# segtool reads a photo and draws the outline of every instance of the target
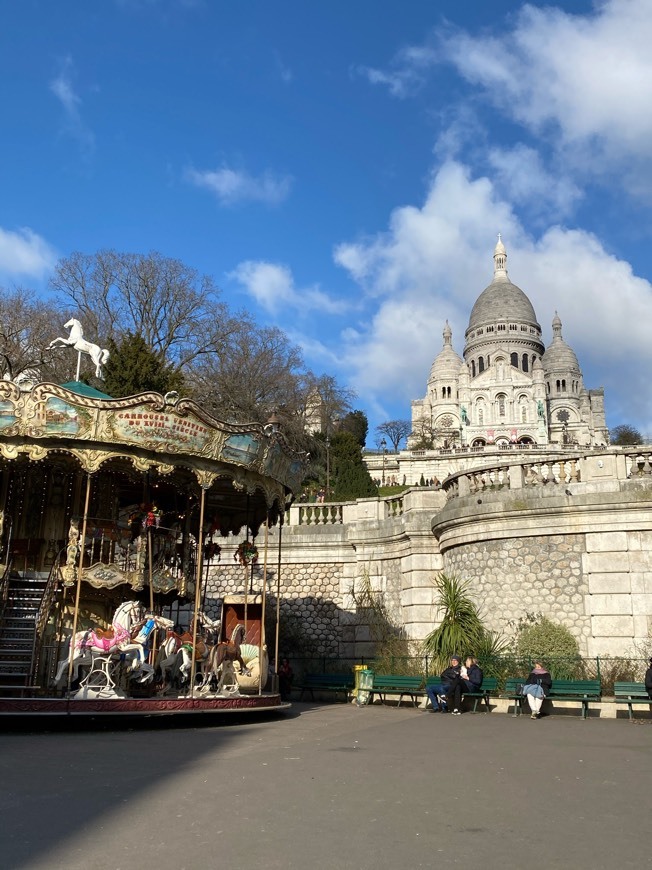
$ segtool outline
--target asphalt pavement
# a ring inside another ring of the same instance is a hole
[[[583,720],[578,716],[551,716],[538,721],[499,714],[440,715],[410,708],[332,704],[296,704],[284,717],[260,719],[226,719],[207,727],[173,727],[161,722],[133,727],[40,731],[0,730],[0,868],[40,870],[193,870],[201,868],[304,868],[308,870],[454,867],[515,868],[640,868],[652,865],[649,831],[652,775],[652,725],[651,721]]]

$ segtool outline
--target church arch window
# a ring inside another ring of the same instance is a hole
[[[442,398],[445,398],[446,393],[445,392],[445,387],[442,387]]]
[[[486,446],[486,442],[485,439],[480,438],[476,438],[472,443],[471,447],[482,447]]]
[[[481,328],[477,330],[477,335],[482,335],[484,331],[482,328]]]
[[[492,326],[488,326],[486,330],[488,334],[489,332],[493,333],[494,331],[494,327]]]
[[[510,331],[517,331],[517,325],[515,324],[510,324],[509,327]]]
[[[551,391],[551,387],[550,382],[547,382],[546,384],[547,392],[549,395]]]
[[[498,417],[505,417],[506,413],[506,395],[502,393],[497,395],[496,399],[497,403]]]
[[[506,331],[506,326],[503,324],[499,324],[497,327],[497,331]]]
[[[512,367],[518,368],[518,353],[514,352],[510,354],[510,359]]]
[[[561,381],[562,387],[562,391],[566,391],[566,383],[565,379],[562,379],[562,383]]]
[[[483,357],[479,357],[478,362],[478,373],[482,373],[485,369],[484,359]]]
[[[474,360],[472,360],[471,363],[471,374],[473,378],[476,376],[476,365]]]
[[[556,382],[556,392],[559,393],[560,393],[561,389],[561,383],[559,379]]]
[[[520,328],[522,332],[526,332],[528,331],[528,327],[522,325]]]
[[[529,363],[528,356],[527,352],[522,355],[522,369],[524,372],[528,372],[529,368]]]

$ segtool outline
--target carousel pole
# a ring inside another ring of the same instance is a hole
[[[80,376],[81,365],[82,353],[81,351],[78,351],[78,355],[76,373],[76,381],[79,382]]]
[[[73,621],[73,627],[71,639],[71,645],[68,665],[67,694],[69,695],[71,688],[73,665],[73,655],[74,651],[73,647],[77,631],[81,586],[83,571],[84,550],[87,527],[91,488],[92,475],[87,471],[86,491],[82,529],[79,546],[79,559]]]
[[[203,564],[203,549],[202,545],[206,490],[202,485],[201,490],[200,504],[199,527],[197,541],[197,551],[195,589],[195,597],[193,626],[191,676],[191,697],[194,697],[195,680],[196,672],[196,651],[198,620],[198,616],[201,600],[201,584]]]
[[[278,674],[279,638],[280,617],[281,573],[281,549],[283,521],[283,511],[279,512],[279,533],[278,550],[277,573],[276,613],[275,649],[275,673]]]
[[[269,534],[269,510],[265,522],[264,548],[263,569],[262,603],[261,606],[261,623],[259,643],[259,666],[260,670],[259,677],[259,689],[258,694],[261,695],[263,687],[263,679],[266,684],[267,680],[267,675],[263,678],[262,667],[263,657],[262,656],[265,638],[265,623],[266,601],[267,577],[268,552]]]

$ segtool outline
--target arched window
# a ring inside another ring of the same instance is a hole
[[[527,408],[524,404],[521,408],[521,422],[523,423],[527,423]]]
[[[450,398],[451,398],[451,388],[449,385],[447,388],[447,397]]]
[[[446,394],[445,387],[442,387],[442,398],[445,398]]]
[[[557,380],[556,383],[556,392],[559,393],[561,388],[560,380]]]
[[[471,372],[473,379],[476,375],[476,367],[475,362],[473,359],[471,362]]]
[[[497,397],[497,401],[498,413],[499,417],[505,417],[506,411],[506,406],[505,402],[506,398],[505,394],[499,394]]]
[[[566,391],[566,382],[564,378],[562,381],[562,391]]]
[[[479,357],[478,362],[478,372],[481,373],[483,372],[485,368],[484,361],[483,357]]]
[[[479,408],[477,413],[478,419],[478,424],[483,426],[484,422],[484,410],[481,408]]]
[[[511,365],[516,368],[518,368],[518,353],[514,352],[512,352],[510,357]]]
[[[525,352],[522,356],[522,369],[524,372],[528,372],[529,368],[528,363],[528,356]]]

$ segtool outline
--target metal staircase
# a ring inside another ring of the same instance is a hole
[[[22,694],[31,687],[34,653],[36,646],[36,635],[37,619],[48,581],[48,572],[17,571],[8,566],[6,573],[2,580],[4,605],[0,602],[0,695],[18,693]]]

